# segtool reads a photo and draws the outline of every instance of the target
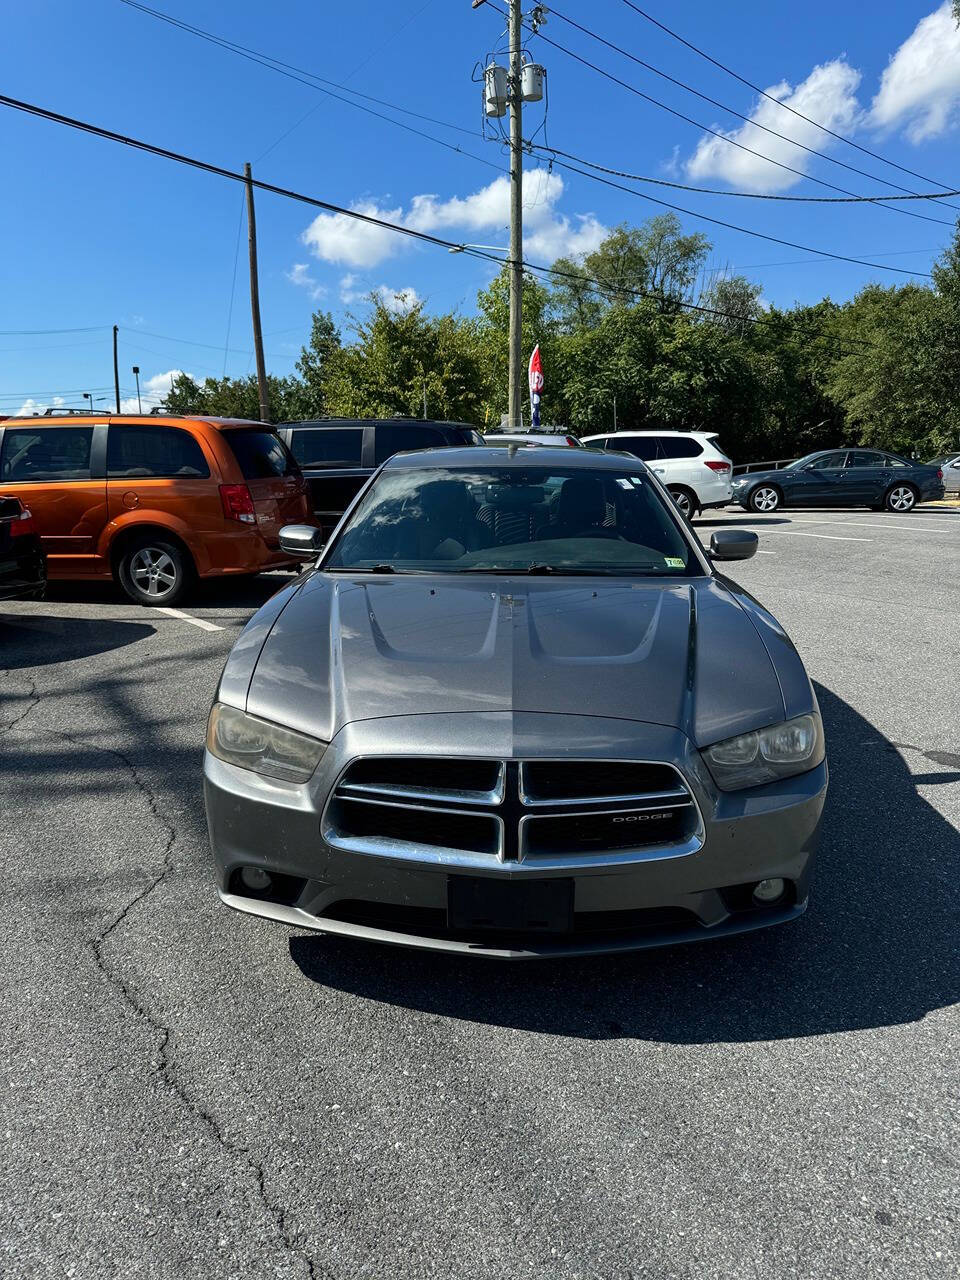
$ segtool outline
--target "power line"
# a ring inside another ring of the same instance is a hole
[[[946,184],[925,176],[882,155],[825,126],[764,90],[677,33],[641,8],[631,0],[622,0],[626,5],[646,20],[707,61],[766,99],[836,139],[875,159],[922,181],[946,188]]]
[[[740,198],[783,202],[837,204],[875,203],[887,201],[941,200],[951,196],[960,196],[960,189],[946,190],[940,193],[894,194],[883,194],[875,196],[840,196],[836,197],[804,196],[740,191],[703,187],[666,180],[615,169],[567,152],[550,145],[527,142],[526,146],[528,151],[536,150],[548,155],[564,157],[609,175],[668,188],[698,193]]]
[[[826,160],[831,163],[874,181],[884,182],[884,179],[856,167],[787,136],[723,103],[712,98],[683,81],[672,76],[612,42],[597,34],[551,7],[552,14],[598,42],[627,58],[643,68],[710,104],[775,137],[810,154]],[[910,189],[901,187],[897,184],[887,184],[896,186],[899,191],[914,194]],[[540,31],[541,38],[553,44]],[[566,52],[571,52],[559,45],[555,46]],[[910,216],[923,217],[924,215],[910,213]],[[944,184],[934,183],[940,187]],[[734,141],[727,138],[728,143]],[[910,212],[902,210],[898,212]]]
[[[124,135],[0,94],[0,104],[52,122],[56,123],[218,176],[242,183],[247,182],[243,174]],[[503,259],[495,254],[442,238],[423,231],[344,207],[258,179],[252,179],[253,186],[264,191],[361,222],[388,230],[415,240],[463,253],[471,257],[503,266]],[[665,299],[653,293],[610,285],[594,278],[523,260],[522,265],[531,271],[569,278],[628,296],[652,299],[662,303]],[[674,300],[681,308],[741,321],[744,317],[720,309]],[[778,241],[811,253],[823,252]],[[852,258],[847,260],[861,265],[878,266]],[[146,336],[165,337],[137,329]],[[207,346],[219,351],[219,347],[212,344],[191,344]],[[58,392],[38,393],[25,394],[61,394]],[[841,255],[827,254],[823,256],[836,257]],[[757,233],[765,239],[775,239]]]
[[[806,180],[848,196],[857,194],[827,181],[809,174],[786,163],[774,159],[683,113],[608,71],[574,51],[544,35],[542,29],[536,32],[539,39],[643,100],[655,106],[701,131],[719,139],[731,146]],[[894,210],[904,213],[908,216],[952,226],[952,223],[908,210]],[[504,13],[492,0],[485,0],[498,13]],[[848,168],[852,168],[835,159],[824,154],[824,158]],[[802,144],[796,143],[789,139],[785,139],[790,145],[802,147]],[[914,194],[905,188],[898,188],[910,194]],[[871,174],[864,175],[872,178]],[[863,171],[853,169],[859,173]]]
[[[685,214],[690,217],[774,243],[797,249],[822,257],[868,267],[893,273],[918,277],[929,277],[930,272],[920,272],[865,260],[827,250],[815,248],[735,224],[662,200],[597,173],[593,173],[564,161],[554,161],[557,167],[619,190],[673,211]]]
[[[473,136],[473,130],[425,115],[333,82],[200,28],[134,0],[121,0],[121,3],[275,72],[345,104],[421,138],[501,172],[506,172],[502,167],[455,144],[445,141],[322,86],[331,85],[346,92],[418,119]],[[291,132],[306,116],[286,132]]]
[[[110,328],[110,325],[103,325],[89,326],[76,328],[44,329],[0,330],[0,336],[19,336],[42,335],[69,333],[83,333],[99,331]]]

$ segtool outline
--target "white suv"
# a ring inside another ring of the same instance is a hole
[[[668,489],[683,514],[688,518],[707,508],[724,506],[732,501],[732,461],[720,450],[718,435],[709,432],[660,430],[656,431],[624,431],[601,435],[586,436],[581,439],[586,446],[611,451],[624,451],[642,459]]]

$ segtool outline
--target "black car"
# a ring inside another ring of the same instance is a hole
[[[780,469],[751,472],[733,477],[733,500],[746,509],[768,514],[784,505],[798,507],[861,506],[901,513],[911,511],[917,502],[944,497],[942,473],[937,467],[913,462],[892,453],[866,449],[840,449],[809,454]]]
[[[329,418],[317,420],[276,424],[278,433],[291,450],[309,483],[315,515],[326,533],[330,532],[366,481],[379,465],[398,452],[455,446],[482,445],[482,436],[474,427],[460,423],[402,418],[378,419]]]
[[[0,599],[42,599],[46,588],[45,558],[32,515],[17,498],[0,496]]]

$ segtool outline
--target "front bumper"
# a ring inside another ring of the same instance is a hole
[[[204,786],[209,830],[221,899],[231,907],[293,926],[395,944],[505,958],[559,956],[621,951],[725,936],[794,919],[804,911],[827,785],[827,763],[806,774],[747,792],[719,793],[686,736],[667,727],[580,716],[491,713],[411,716],[348,724],[335,738],[311,781],[303,786],[270,780],[205,755]],[[428,773],[430,757],[557,758],[560,744],[566,759],[665,760],[680,769],[703,819],[697,840],[680,849],[650,848],[629,859],[555,860],[550,866],[490,859],[488,866],[447,856],[425,859],[343,851],[328,844],[320,833],[327,797],[349,761],[359,756],[423,755]],[[460,932],[447,927],[448,879],[466,875],[516,883],[561,878],[574,881],[572,928],[558,933]],[[776,876],[787,881],[785,899],[766,909],[751,905],[751,885]],[[242,865],[262,868],[275,878],[269,898],[244,890],[237,876]]]

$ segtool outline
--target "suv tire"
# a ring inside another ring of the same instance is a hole
[[[147,606],[168,606],[181,599],[189,584],[192,569],[187,556],[177,544],[160,536],[145,534],[129,542],[123,550],[118,566],[119,580],[128,597],[136,603]]]
[[[699,510],[699,506],[696,496],[687,488],[680,486],[667,486],[669,491],[682,515],[688,520],[692,520]]]

